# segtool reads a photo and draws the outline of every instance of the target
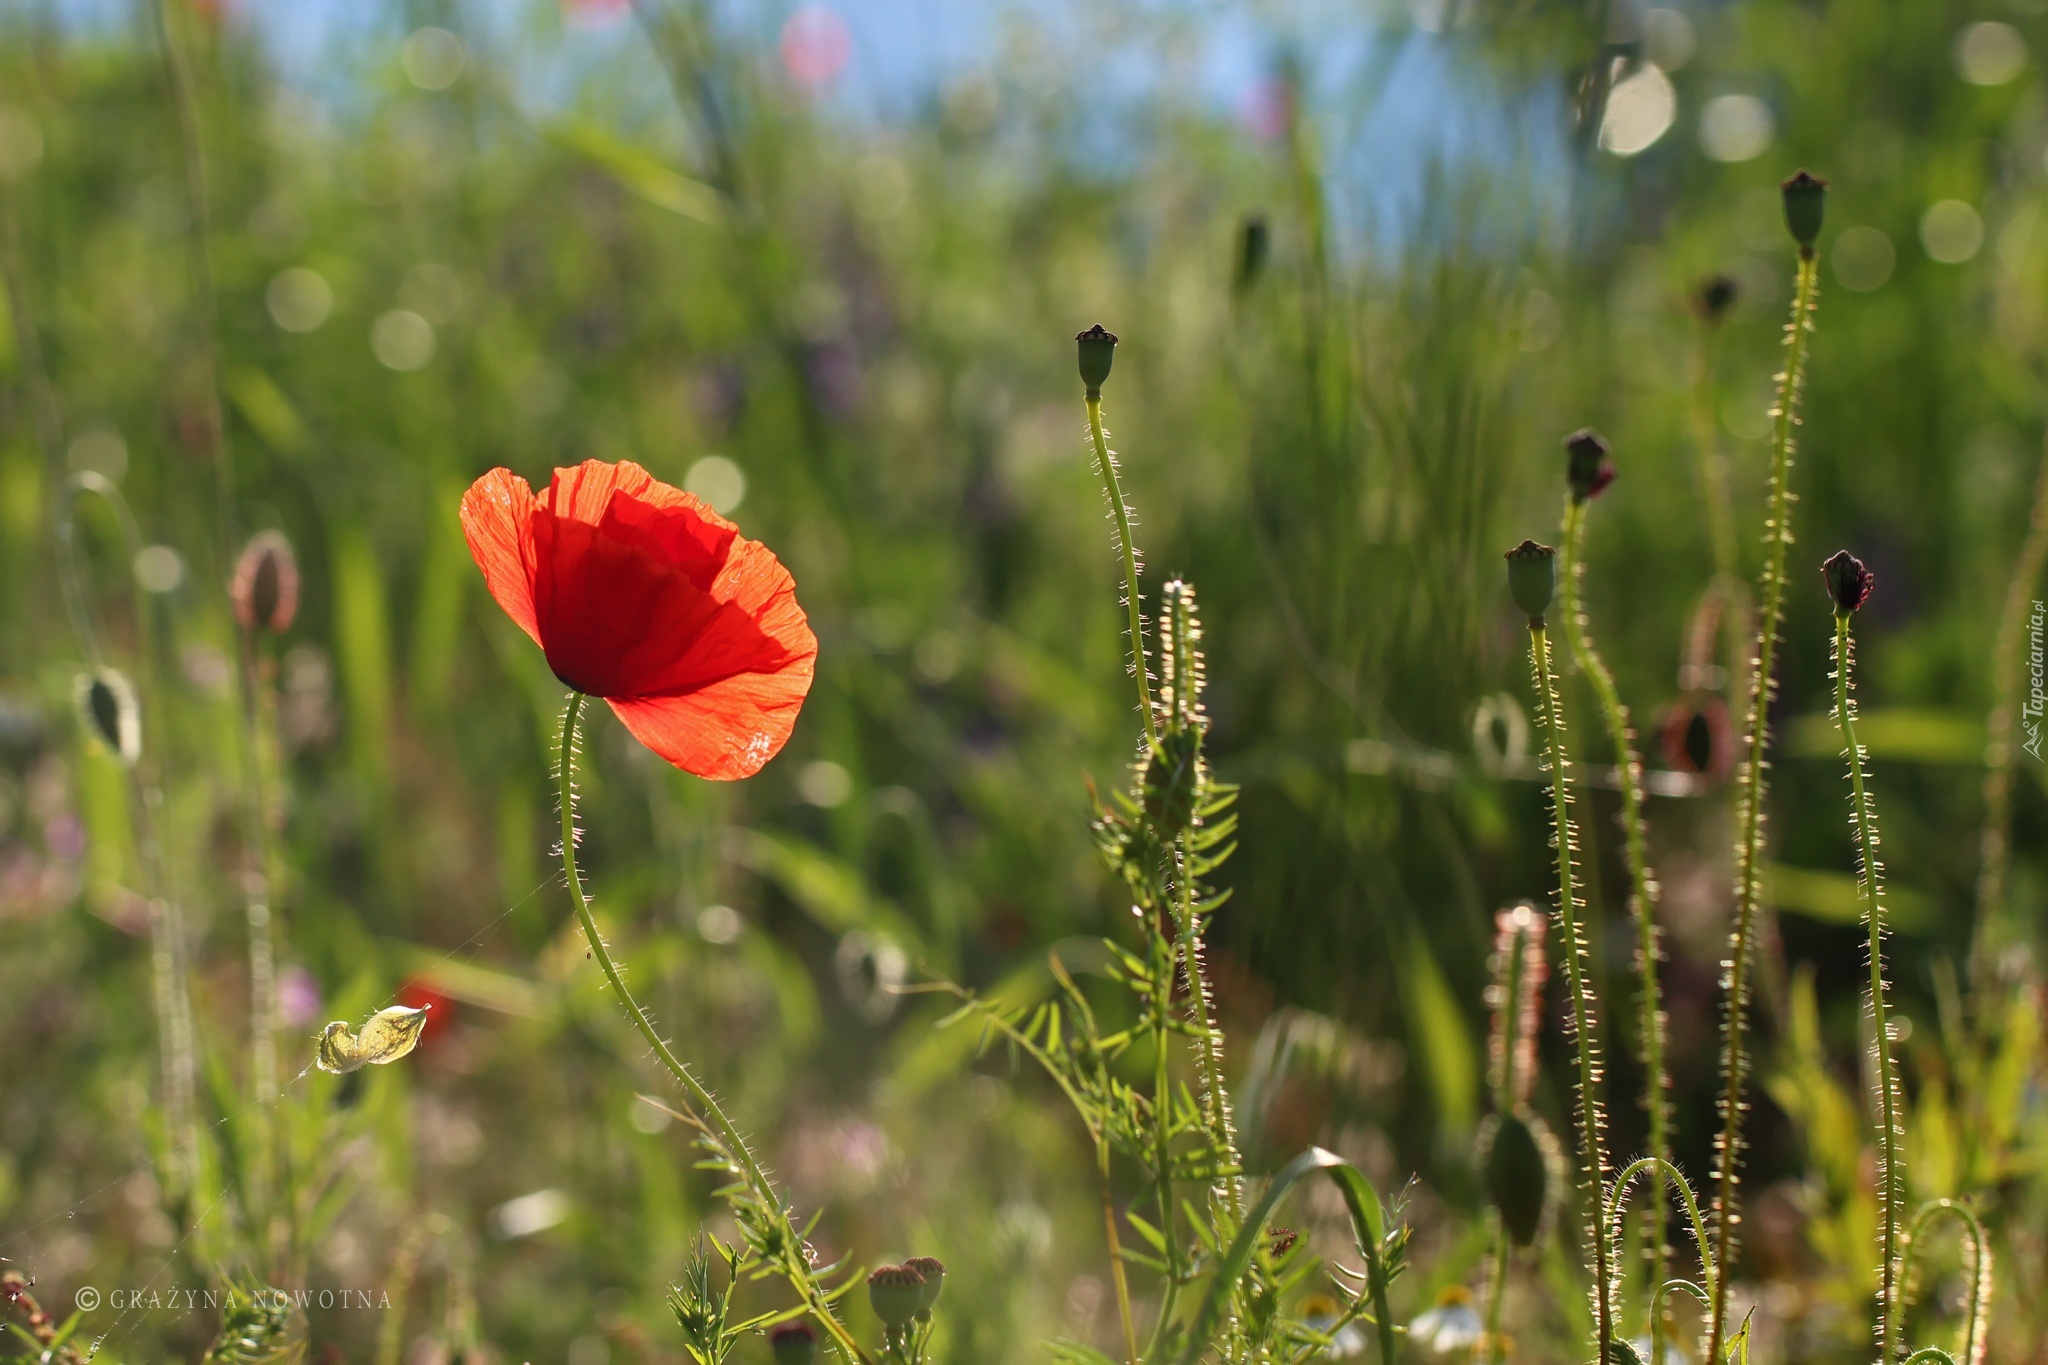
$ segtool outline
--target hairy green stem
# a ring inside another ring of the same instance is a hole
[[[1547,633],[1541,617],[1529,622],[1532,667],[1547,740],[1557,864],[1560,924],[1566,941],[1565,960],[1572,1006],[1573,1038],[1579,1073],[1578,1103],[1582,1145],[1582,1180],[1594,1268],[1594,1301],[1598,1362],[1606,1363],[1614,1336],[1612,1313],[1613,1259],[1605,1211],[1607,1167],[1604,1142],[1604,1120],[1599,1095],[1601,1064],[1597,1026],[1592,1016],[1587,945],[1579,924],[1574,859],[1574,831],[1568,757],[1564,741],[1562,707],[1553,676]]]
[[[1963,1365],[1982,1365],[1988,1349],[1989,1308],[1993,1285],[1991,1245],[1981,1221],[1968,1206],[1950,1198],[1928,1202],[1919,1209],[1904,1236],[1900,1278],[1900,1327],[1903,1332],[1915,1264],[1919,1257],[1921,1241],[1929,1225],[1944,1214],[1961,1222],[1971,1255],[1966,1312],[1961,1350]]]
[[[1202,1101],[1211,1144],[1229,1169],[1216,1181],[1216,1190],[1235,1227],[1243,1218],[1243,1187],[1240,1161],[1223,1075],[1222,1038],[1213,1023],[1203,961],[1199,914],[1193,900],[1192,855],[1184,833],[1176,841],[1178,872],[1175,890],[1175,913],[1180,937],[1180,955],[1196,1036],[1198,1069],[1202,1085]]]
[[[562,835],[561,856],[574,906],[593,958],[598,963],[612,991],[651,1050],[677,1082],[733,1160],[740,1164],[742,1177],[759,1192],[772,1194],[772,1186],[744,1139],[707,1087],[678,1059],[629,990],[595,922],[577,865],[573,770],[578,721],[586,694],[572,691],[565,711],[561,733],[558,781]],[[815,1284],[789,1267],[781,1267],[817,1319],[831,1335],[849,1362],[872,1365],[871,1358],[858,1346]]]
[[[1881,1163],[1879,1171],[1881,1264],[1877,1337],[1880,1362],[1893,1360],[1898,1308],[1899,1222],[1903,1209],[1903,1169],[1900,1148],[1899,1094],[1890,1041],[1883,959],[1882,867],[1877,857],[1878,838],[1874,808],[1865,783],[1864,756],[1854,732],[1855,707],[1852,687],[1853,645],[1849,614],[1837,613],[1834,639],[1836,720],[1842,736],[1852,789],[1852,823],[1857,839],[1868,940],[1871,1013],[1877,1069]]]
[[[1148,747],[1157,740],[1144,638],[1138,578],[1138,563],[1127,505],[1121,492],[1114,455],[1108,448],[1101,418],[1100,395],[1086,397],[1089,427],[1100,473],[1113,514],[1125,574],[1125,604],[1127,608],[1131,658],[1130,667],[1136,680],[1141,713]]]
[[[1665,1064],[1666,1020],[1659,980],[1660,945],[1656,913],[1659,890],[1647,856],[1642,768],[1627,712],[1611,673],[1591,641],[1579,593],[1587,503],[1567,495],[1559,577],[1565,635],[1574,658],[1593,687],[1616,759],[1630,884],[1630,908],[1637,930],[1637,969],[1640,977],[1638,1045],[1645,1076],[1644,1106],[1648,1122],[1648,1156],[1669,1160],[1669,1082]],[[1662,1284],[1669,1256],[1664,1175],[1661,1166],[1652,1168],[1653,1205],[1647,1261],[1650,1286]],[[1664,1317],[1653,1298],[1649,1323],[1653,1365],[1662,1365],[1665,1344]]]
[[[1739,1173],[1748,1064],[1746,1037],[1750,961],[1760,898],[1765,804],[1767,796],[1768,707],[1775,688],[1774,668],[1785,586],[1784,566],[1791,539],[1791,486],[1797,402],[1801,391],[1818,284],[1818,258],[1809,250],[1801,252],[1791,318],[1786,331],[1786,365],[1780,377],[1773,437],[1765,565],[1760,575],[1757,647],[1749,683],[1747,754],[1738,776],[1736,920],[1725,978],[1721,1093],[1714,1211],[1716,1279],[1709,1315],[1706,1361],[1721,1361],[1725,1337],[1727,1292],[1739,1246]]]
[[[1126,1351],[1125,1365],[1136,1365],[1138,1354],[1135,1325],[1127,1273],[1121,1248],[1111,1181],[1111,1148],[1106,1134],[1097,1132],[1095,1142],[1101,1200],[1108,1253]]]

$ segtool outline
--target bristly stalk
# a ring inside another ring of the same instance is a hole
[[[1818,259],[1809,242],[1800,252],[1791,318],[1786,329],[1786,364],[1780,376],[1773,435],[1765,564],[1760,575],[1757,643],[1749,685],[1746,756],[1737,775],[1738,808],[1736,921],[1725,971],[1720,1128],[1716,1141],[1715,1193],[1713,1202],[1714,1258],[1720,1270],[1708,1314],[1707,1361],[1721,1361],[1726,1327],[1727,1293],[1738,1250],[1740,1215],[1738,1200],[1748,1064],[1746,1033],[1750,967],[1760,895],[1765,803],[1768,793],[1768,708],[1775,691],[1775,659],[1783,608],[1786,554],[1793,538],[1791,478],[1797,415],[1818,288]]]
[[[1128,666],[1135,678],[1147,745],[1157,741],[1139,590],[1139,562],[1133,536],[1129,507],[1121,491],[1115,455],[1108,447],[1101,416],[1101,400],[1098,392],[1085,398],[1089,427],[1099,472],[1111,508],[1124,570],[1130,658]]]
[[[1648,1154],[1662,1162],[1669,1161],[1669,1082],[1665,1063],[1666,1019],[1659,980],[1660,946],[1656,910],[1660,891],[1647,856],[1642,768],[1627,712],[1611,673],[1590,639],[1579,591],[1587,500],[1567,495],[1559,577],[1565,635],[1573,656],[1593,687],[1616,759],[1630,885],[1630,910],[1636,926],[1639,991],[1638,1045],[1645,1076],[1644,1106],[1648,1123]],[[1664,1352],[1664,1315],[1655,1303],[1655,1287],[1663,1284],[1669,1255],[1666,1180],[1661,1164],[1651,1168],[1652,1195],[1647,1263],[1653,1296],[1650,1317],[1652,1365],[1661,1365]]]
[[[1595,1311],[1598,1362],[1607,1362],[1614,1335],[1612,1315],[1613,1259],[1604,1211],[1607,1168],[1604,1140],[1604,1118],[1600,1099],[1601,1063],[1597,1026],[1593,1016],[1587,944],[1579,923],[1574,860],[1575,840],[1568,758],[1560,700],[1553,676],[1547,632],[1541,616],[1532,616],[1529,623],[1532,670],[1546,736],[1558,881],[1558,914],[1565,942],[1565,960],[1572,1007],[1573,1041],[1578,1063],[1578,1107],[1582,1145],[1581,1184],[1587,1212],[1586,1223],[1594,1261],[1593,1304]]]
[[[640,1035],[688,1097],[712,1150],[741,1186],[735,1198],[744,1197],[757,1205],[756,1212],[775,1223],[768,1231],[777,1244],[762,1249],[804,1300],[807,1308],[833,1338],[849,1365],[874,1365],[840,1321],[827,1296],[820,1289],[803,1252],[802,1241],[767,1176],[741,1134],[706,1086],[678,1059],[629,990],[594,920],[577,865],[573,769],[578,739],[577,724],[586,694],[570,693],[561,730],[558,774],[563,866],[577,916],[592,955]]]
[[[1860,894],[1863,901],[1868,939],[1870,1009],[1877,1073],[1880,1165],[1878,1171],[1881,1264],[1876,1337],[1880,1363],[1893,1360],[1899,1304],[1900,1222],[1903,1215],[1904,1176],[1901,1152],[1901,1097],[1891,1049],[1883,958],[1882,865],[1877,855],[1879,841],[1874,804],[1866,786],[1865,755],[1854,734],[1856,712],[1852,678],[1854,651],[1851,618],[1854,608],[1837,609],[1834,636],[1835,716],[1842,738],[1851,788],[1851,824],[1857,843]],[[1868,573],[1850,559],[1866,584],[1861,590],[1867,594]]]

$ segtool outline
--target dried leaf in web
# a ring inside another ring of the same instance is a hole
[[[404,1057],[416,1048],[427,1018],[427,1008],[393,1006],[379,1011],[367,1020],[358,1035],[345,1021],[333,1021],[326,1026],[319,1041],[315,1064],[322,1070],[334,1074],[346,1074],[369,1064],[386,1065]]]

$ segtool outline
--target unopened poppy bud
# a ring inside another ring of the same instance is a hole
[[[1616,478],[1616,470],[1609,456],[1610,447],[1607,441],[1591,428],[1582,428],[1565,438],[1564,445],[1568,453],[1568,481],[1574,502],[1583,503],[1599,495]]]
[[[1823,564],[1822,570],[1827,589],[1834,603],[1837,616],[1848,617],[1860,609],[1868,599],[1875,583],[1875,576],[1860,559],[1846,551],[1839,551]]]
[[[876,1315],[889,1330],[894,1331],[907,1325],[917,1314],[924,1296],[925,1277],[909,1265],[883,1265],[868,1276],[868,1287],[871,1306]]]
[[[298,605],[299,579],[292,547],[284,535],[274,529],[258,533],[247,544],[237,562],[230,590],[237,621],[244,630],[281,634],[290,627]]]
[[[1529,617],[1532,624],[1540,624],[1554,596],[1556,585],[1555,550],[1531,540],[1526,540],[1505,554],[1510,592],[1515,604]]]
[[[923,1277],[923,1290],[917,1314],[919,1320],[928,1320],[942,1290],[946,1268],[939,1259],[929,1256],[917,1256],[906,1261],[905,1265]]]
[[[90,733],[125,766],[132,767],[140,758],[141,726],[139,705],[132,687],[124,676],[116,670],[103,667],[79,676],[75,688],[75,700],[82,720]]]
[[[1722,321],[1739,296],[1740,290],[1737,281],[1727,274],[1717,273],[1702,282],[1695,293],[1693,303],[1695,313],[1702,321],[1711,325]]]
[[[1515,1246],[1528,1247],[1537,1240],[1549,1209],[1551,1193],[1557,1183],[1553,1168],[1558,1164],[1554,1141],[1536,1118],[1511,1113],[1497,1116],[1483,1139],[1482,1165],[1489,1195],[1501,1218],[1502,1227]]]
[[[1079,373],[1085,384],[1087,398],[1099,400],[1101,387],[1111,372],[1117,336],[1097,324],[1077,335]]]
[[[1823,223],[1827,182],[1802,169],[1781,184],[1785,218],[1788,228],[1801,249],[1802,255],[1811,255]]]
[[[806,1321],[799,1320],[782,1324],[772,1329],[768,1334],[772,1357],[776,1365],[814,1365],[818,1354],[818,1338],[816,1330]]]

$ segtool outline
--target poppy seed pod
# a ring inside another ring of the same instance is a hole
[[[125,677],[115,669],[103,667],[79,676],[75,686],[75,701],[82,720],[95,738],[125,766],[131,767],[139,760],[141,743],[140,710],[134,690]]]
[[[1482,1166],[1489,1195],[1500,1215],[1504,1231],[1517,1247],[1533,1246],[1540,1234],[1549,1209],[1552,1191],[1558,1183],[1553,1168],[1558,1165],[1555,1143],[1538,1119],[1511,1113],[1497,1116],[1483,1136]]]
[[[1077,335],[1079,373],[1085,384],[1087,398],[1099,400],[1101,387],[1110,374],[1118,337],[1097,324]]]
[[[1583,503],[1601,494],[1617,475],[1610,457],[1610,447],[1607,441],[1591,428],[1583,428],[1564,438],[1563,444],[1568,453],[1568,481],[1574,502]]]
[[[1823,223],[1827,182],[1802,169],[1781,184],[1785,218],[1789,230],[1801,249],[1802,255],[1809,255],[1813,250]]]
[[[806,1321],[799,1320],[782,1324],[772,1329],[768,1334],[772,1357],[776,1365],[814,1365],[818,1354],[818,1338],[816,1330]]]
[[[1825,583],[1838,617],[1848,617],[1860,609],[1867,601],[1874,587],[1875,576],[1860,559],[1846,551],[1839,551],[1823,564],[1822,569]]]
[[[903,1263],[923,1277],[923,1288],[917,1315],[920,1320],[928,1320],[942,1290],[946,1268],[938,1258],[927,1256],[917,1256]]]
[[[1510,593],[1515,603],[1529,618],[1533,625],[1540,625],[1555,595],[1556,583],[1555,550],[1531,540],[1527,540],[1505,553]]]
[[[237,562],[230,588],[236,619],[244,631],[263,630],[278,636],[287,630],[295,616],[299,594],[299,578],[290,542],[280,531],[268,530],[258,533],[246,545]]]
[[[869,1297],[872,1309],[885,1326],[893,1332],[908,1325],[919,1311],[925,1293],[925,1279],[917,1270],[908,1265],[883,1265],[868,1276]]]

